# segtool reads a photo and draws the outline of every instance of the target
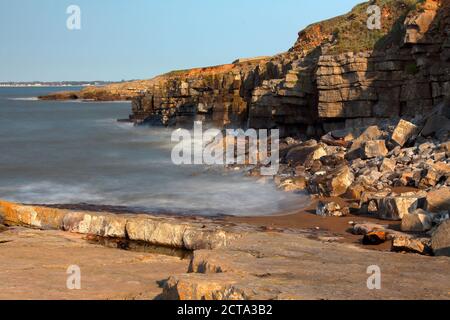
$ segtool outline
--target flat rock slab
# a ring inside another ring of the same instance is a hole
[[[350,299],[450,299],[450,258],[425,257],[417,255],[370,251],[350,245],[321,242],[290,234],[268,233],[255,233],[238,240],[229,247],[216,250],[200,250],[195,252],[190,268],[191,273],[171,276],[165,285],[164,292],[161,297],[166,299]],[[368,266],[378,266],[381,271],[381,290],[368,290],[367,280],[371,274],[367,274]]]
[[[165,279],[169,273],[181,273],[187,270],[190,261],[174,257],[150,253],[141,253],[108,248],[85,241],[80,235],[59,231],[42,231],[20,228],[12,228],[0,234],[0,299],[73,299],[77,300],[86,299],[152,299],[162,292],[158,282]],[[68,290],[66,284],[68,277],[67,270],[70,265],[78,265],[81,270],[81,290]]]

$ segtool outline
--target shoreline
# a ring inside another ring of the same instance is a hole
[[[19,206],[28,207],[35,207],[53,209],[66,211],[85,212],[95,214],[110,214],[117,215],[118,218],[132,215],[143,218],[150,217],[156,217],[159,219],[172,219],[179,220],[181,223],[186,222],[206,221],[207,223],[220,224],[239,226],[248,226],[262,232],[275,232],[279,233],[292,232],[308,232],[310,239],[318,241],[329,241],[342,244],[352,244],[365,249],[388,252],[391,251],[391,243],[387,242],[377,245],[366,246],[362,244],[362,239],[360,235],[351,234],[352,226],[357,223],[363,223],[386,224],[387,221],[368,216],[351,214],[345,217],[324,217],[316,215],[316,209],[318,201],[334,201],[343,205],[347,205],[350,200],[336,197],[332,198],[326,198],[322,197],[316,198],[310,195],[310,202],[301,207],[295,209],[282,211],[270,215],[248,216],[242,216],[224,215],[220,214],[205,216],[197,214],[163,213],[147,212],[129,207],[102,205],[80,204],[18,204]],[[401,222],[392,222],[388,225],[399,232]]]
[[[301,299],[315,300],[368,299],[416,299],[425,295],[431,299],[449,299],[447,275],[450,271],[447,257],[432,257],[413,254],[401,255],[379,250],[369,250],[348,242],[338,243],[324,232],[322,238],[314,239],[315,232],[308,230],[264,230],[248,224],[202,219],[192,220],[130,215],[98,214],[87,212],[17,205],[0,201],[0,214],[11,226],[5,231],[0,233],[0,250],[2,257],[0,267],[4,272],[0,277],[0,298],[16,294],[25,299],[49,299],[56,298],[83,299],[88,297],[94,299],[219,300],[241,299],[248,300],[278,300]],[[65,289],[67,267],[75,262],[86,276],[83,280],[83,291],[73,291]],[[120,238],[141,241],[145,244],[156,244],[160,247],[187,249],[193,253],[179,256],[179,251],[163,251],[154,247],[149,251],[141,250],[137,247],[126,248],[113,240]],[[366,290],[367,266],[375,262],[383,271],[383,291]],[[35,272],[31,275],[16,268],[18,264],[33,264]],[[426,287],[416,286],[418,282],[427,283]],[[64,231],[49,227],[63,226]],[[30,290],[17,292],[23,286]],[[103,238],[114,242],[102,243]]]

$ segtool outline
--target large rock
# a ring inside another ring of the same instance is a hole
[[[438,213],[442,211],[449,211],[450,209],[450,187],[444,187],[439,189],[435,190],[432,191],[427,194],[426,201],[426,210],[430,212],[433,212]]]
[[[300,145],[290,149],[286,156],[286,162],[292,164],[293,166],[300,165],[309,166],[314,160],[318,160],[322,157],[327,155],[326,151],[323,147],[319,145],[311,146],[304,146]]]
[[[383,137],[383,133],[379,128],[378,126],[371,126],[366,129],[358,138],[354,140],[351,147],[347,153],[346,156],[347,159],[352,160],[361,157],[362,150],[361,150],[366,143],[370,141],[379,140]]]
[[[329,176],[330,178],[327,183],[328,190],[329,196],[340,196],[346,193],[348,189],[352,184],[354,180],[354,175],[349,166],[344,165],[332,172]]]
[[[102,237],[121,238],[126,238],[126,228],[127,218],[119,215],[109,214],[102,214],[83,212],[68,212],[63,219],[63,229],[70,232],[93,235]]]
[[[425,137],[431,136],[439,132],[444,131],[449,131],[450,129],[450,120],[446,117],[442,115],[436,114],[437,115],[432,115],[427,121],[425,126],[424,127],[421,132],[421,135]]]
[[[418,209],[421,201],[421,197],[410,195],[412,196],[390,196],[383,198],[377,200],[378,214],[377,212],[379,218],[389,220],[401,220],[406,215],[414,213],[414,211]]]
[[[319,201],[317,205],[316,212],[317,215],[325,217],[330,216],[341,217],[345,216],[349,214],[349,209],[347,208],[343,208],[338,204],[334,202],[330,202],[326,203],[321,201]]]
[[[423,210],[419,209],[413,213],[404,215],[402,219],[401,230],[407,232],[423,232],[428,231],[432,229],[433,220],[433,216],[429,213]]]
[[[373,141],[368,141],[364,144],[363,148],[362,157],[365,159],[369,159],[379,157],[385,157],[388,153],[389,152],[387,148],[384,140],[375,140]]]
[[[435,255],[440,256],[449,256],[450,258],[450,220],[446,220],[448,221],[443,222],[433,234],[432,239],[432,248]]]
[[[396,160],[394,159],[384,158],[380,166],[380,172],[394,172],[397,164]]]
[[[418,134],[419,130],[419,128],[415,125],[414,124],[402,119],[398,124],[393,133],[392,137],[392,141],[396,142],[398,145],[403,147],[409,140]]]

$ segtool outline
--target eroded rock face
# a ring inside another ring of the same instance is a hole
[[[203,249],[210,249],[222,247],[240,236],[246,230],[241,230],[237,233],[222,226],[218,223],[208,220],[195,222],[180,218],[162,217],[147,215],[119,215],[115,214],[65,210],[33,206],[27,206],[0,201],[0,215],[8,224],[19,225],[41,229],[62,230],[75,233],[108,238],[117,238],[134,240],[162,246],[192,250]]]
[[[432,107],[445,101],[450,85],[449,4],[447,0],[437,0],[417,1],[417,7],[411,6],[411,1],[392,0],[382,2],[383,24],[379,39],[366,27],[368,2],[356,7],[348,14],[312,25],[299,33],[298,39],[290,51],[275,56],[238,60],[233,63],[219,66],[172,72],[150,80],[113,85],[102,88],[89,88],[79,93],[65,93],[63,98],[91,98],[101,100],[111,97],[115,99],[133,99],[133,112],[130,119],[136,123],[144,122],[180,126],[191,124],[193,119],[210,121],[219,126],[239,126],[255,128],[280,128],[282,136],[305,134],[316,137],[337,129],[366,127],[384,121],[395,121],[402,117],[406,118],[429,114]],[[394,137],[402,146],[405,137]]]
[[[426,207],[428,211],[438,213],[442,211],[449,211],[450,209],[450,189],[449,187],[445,187],[440,189],[431,191],[427,195],[426,201],[427,203]]]

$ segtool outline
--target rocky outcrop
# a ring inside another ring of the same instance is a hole
[[[0,215],[6,224],[23,226],[47,230],[62,230],[74,233],[100,237],[126,239],[134,241],[140,241],[154,245],[191,250],[216,248],[227,245],[230,241],[239,237],[246,230],[240,230],[236,232],[229,228],[211,220],[199,218],[195,220],[184,218],[166,217],[147,215],[125,215],[56,209],[47,207],[29,206],[0,201]]]
[[[360,297],[367,299],[413,299],[422,297],[426,290],[428,298],[441,296],[446,297],[449,280],[444,271],[449,269],[447,258],[433,258],[414,255],[400,255],[357,249],[355,247],[315,241],[285,233],[253,233],[241,238],[229,247],[216,250],[201,250],[195,251],[187,274],[172,275],[164,285],[161,299],[234,300],[263,300],[318,299],[323,300],[334,299],[345,300]],[[383,273],[382,290],[367,290],[368,266],[378,265]]]

